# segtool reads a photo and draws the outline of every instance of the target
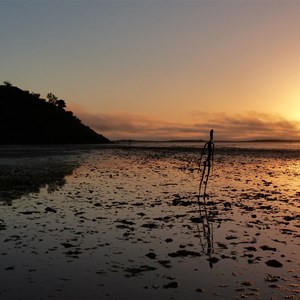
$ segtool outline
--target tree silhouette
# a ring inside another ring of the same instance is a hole
[[[40,98],[40,94],[38,93],[36,93],[32,92],[31,95],[39,99]]]
[[[56,105],[60,108],[64,109],[66,106],[65,101],[61,99],[60,99],[56,101]]]
[[[48,102],[62,109],[64,109],[66,106],[66,104],[64,100],[60,99],[52,93],[48,93],[47,96]]]
[[[11,87],[12,85],[10,81],[4,81],[3,84],[8,87]]]
[[[56,103],[58,99],[53,93],[48,93],[47,96],[48,102],[52,104],[56,105]]]

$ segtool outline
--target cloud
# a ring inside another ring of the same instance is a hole
[[[282,117],[270,115],[262,113],[251,112],[247,114],[241,115],[234,115],[230,116],[226,115],[216,117],[212,126],[215,130],[219,132],[220,136],[222,136],[226,139],[242,140],[249,139],[268,139],[272,138],[289,139],[296,139],[300,138],[300,122],[288,120]]]
[[[166,122],[162,120],[151,118],[146,116],[122,113],[108,114],[91,114],[80,110],[74,113],[86,124],[95,130],[111,139],[145,139],[149,140],[192,139],[207,139],[211,128],[214,129],[216,140],[236,140],[269,139],[300,139],[300,122],[296,121],[288,120],[280,116],[271,115],[264,113],[250,112],[243,114],[239,114],[231,115],[222,113],[205,115],[203,113],[199,115],[199,121],[191,123],[175,122]]]

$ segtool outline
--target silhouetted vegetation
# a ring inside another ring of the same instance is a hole
[[[34,93],[30,93],[12,85],[9,81],[5,81],[3,85],[0,85],[0,144],[70,144],[93,143],[111,143],[108,139],[92,130],[92,129],[85,125],[71,112],[65,110],[66,104],[64,100],[57,98],[53,93],[48,93],[47,97],[48,101],[40,98],[40,94]]]
[[[9,82],[11,81],[5,81],[2,83],[6,86],[10,87],[13,85]]]
[[[66,107],[65,101],[61,99],[57,99],[59,98],[57,97],[53,94],[52,93],[48,93],[47,96],[48,102],[59,107],[63,109]]]

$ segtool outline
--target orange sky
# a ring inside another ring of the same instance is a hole
[[[300,56],[300,1],[141,1],[19,1],[1,2],[0,17],[1,45],[0,55],[2,80],[8,80],[21,88],[41,93],[44,97],[50,91],[67,102],[68,108],[72,110],[85,122],[101,133],[112,139],[124,138],[129,139],[204,138],[209,128],[214,127],[216,139],[281,138],[300,138]]]

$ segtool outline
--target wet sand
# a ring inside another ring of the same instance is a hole
[[[28,154],[20,155],[7,151],[0,158],[0,176],[2,180],[0,218],[0,272],[1,276],[0,299],[139,299],[143,297],[147,299],[300,299],[300,158],[257,152],[220,152],[216,154],[213,169],[207,188],[208,198],[205,206],[202,199],[199,206],[197,198],[200,175],[197,171],[199,152],[172,149],[130,148],[109,147],[101,149],[82,149],[75,151],[45,153],[37,157]]]

